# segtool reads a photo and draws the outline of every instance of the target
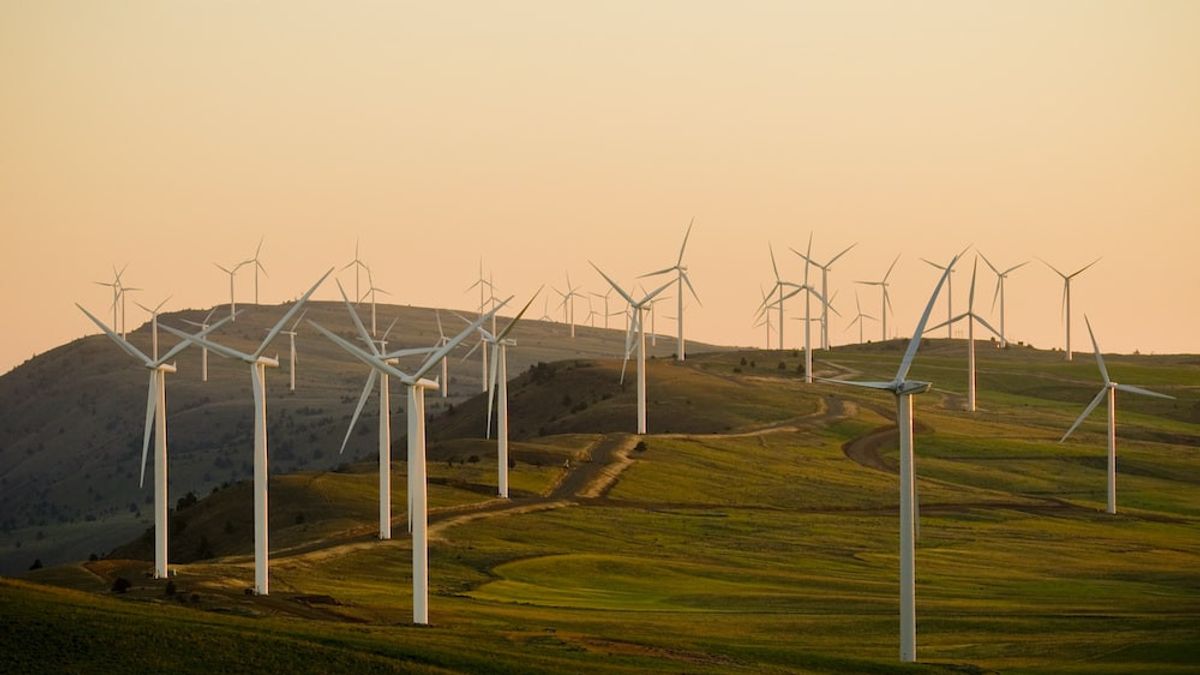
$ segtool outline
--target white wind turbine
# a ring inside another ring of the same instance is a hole
[[[894,379],[887,382],[868,382],[833,380],[822,380],[832,383],[889,391],[896,397],[900,458],[900,660],[906,662],[915,661],[916,651],[914,538],[915,534],[915,480],[913,468],[913,396],[928,391],[932,383],[906,379],[937,297],[957,260],[957,255],[945,268],[913,333],[902,361]]]
[[[266,271],[259,258],[264,239],[260,236],[260,240],[257,246],[253,257],[244,262],[250,264],[254,267],[254,305],[259,304],[259,279],[258,275],[261,270],[264,276],[269,276]]]
[[[811,344],[811,327],[812,323],[811,298],[815,294],[822,303],[822,314],[827,316],[827,311],[833,308],[824,294],[815,290],[809,283],[809,268],[811,264],[811,253],[812,235],[811,232],[805,255],[800,253],[793,248],[792,251],[805,260],[804,283],[787,296],[782,297],[780,301],[802,291],[806,293],[805,297],[804,334],[805,368],[805,382],[811,384],[813,380],[813,362]]]
[[[835,262],[855,247],[858,243],[854,243],[842,250],[823,265],[811,259],[808,255],[802,254],[794,249],[790,249],[808,263],[818,268],[821,272],[822,284],[820,293],[825,297],[829,298],[828,274]],[[821,349],[830,350],[828,311],[829,307],[823,305],[821,316]]]
[[[882,340],[884,341],[888,340],[887,321],[888,312],[891,307],[888,279],[900,257],[898,254],[880,281],[856,281],[855,283],[866,285],[878,286],[882,288],[881,307],[881,320]]]
[[[246,260],[238,263],[231,268],[226,267],[214,262],[214,265],[223,272],[227,274],[229,278],[230,317],[235,317],[236,312],[235,289],[235,277],[237,272],[242,266],[246,264]]]
[[[496,405],[497,423],[496,427],[498,458],[498,495],[506,500],[509,496],[508,481],[508,447],[509,443],[508,420],[507,348],[516,345],[516,341],[507,337],[533,301],[543,289],[539,288],[522,309],[499,334],[492,334],[479,327],[484,339],[492,346],[491,373],[487,412],[488,416],[486,430],[489,438],[491,431],[491,419],[494,399]]]
[[[987,321],[974,312],[973,306],[977,267],[977,259],[972,269],[972,273],[968,304],[968,311],[952,318],[947,321],[927,329],[927,332],[931,332],[945,325],[950,326],[959,321],[966,320],[968,329],[967,336],[968,358],[967,408],[969,412],[976,412],[976,366],[974,328],[977,321],[999,338],[1001,334],[993,328]]]
[[[590,292],[590,295],[603,299],[604,305],[604,309],[601,315],[604,320],[604,328],[609,328],[609,323],[608,321],[609,317],[615,315],[615,313],[610,313],[609,308],[609,299],[612,292],[612,288],[610,288],[603,294],[596,292]]]
[[[637,362],[637,434],[646,434],[646,409],[645,334],[643,316],[645,308],[653,298],[669,287],[674,282],[670,281],[642,297],[641,301],[636,301],[597,266],[589,261],[599,274],[625,299],[633,313],[632,318],[627,329],[625,354],[622,369],[621,380],[623,384],[625,366],[635,346],[634,342],[636,338]]]
[[[484,276],[482,262],[482,258],[479,259],[479,277],[463,292],[469,292],[478,286],[480,295],[478,314],[483,317],[487,303],[485,296],[485,288],[490,289],[490,282],[488,278]],[[481,352],[481,390],[484,392],[488,391],[488,351],[481,337],[478,345],[485,347]],[[494,309],[495,303],[492,303]]]
[[[357,299],[355,303],[361,303],[365,298],[368,293],[370,295],[371,309],[371,336],[377,335],[376,294],[381,293],[385,295],[390,295],[389,291],[376,287],[373,278],[373,274],[368,267],[368,273],[369,287],[366,293]]]
[[[1098,405],[1102,398],[1107,398],[1108,409],[1107,413],[1107,439],[1108,443],[1107,468],[1107,513],[1116,514],[1116,390],[1165,399],[1173,399],[1174,397],[1131,385],[1119,384],[1111,380],[1090,324],[1085,313],[1085,320],[1093,345],[1098,367],[1104,381],[1103,387],[1059,441],[1064,442],[1071,434],[1092,412]]]
[[[677,293],[677,329],[678,333],[677,356],[677,361],[685,361],[684,315],[684,285],[686,284],[693,297],[698,303],[702,304],[691,283],[687,271],[687,266],[683,265],[683,257],[694,221],[693,217],[686,231],[676,263],[672,266],[664,269],[641,275],[642,278],[672,273],[676,273]],[[652,336],[656,333],[652,329]]]
[[[938,325],[947,327],[947,338],[953,338],[953,329],[952,325],[954,316],[953,311],[953,272],[951,272],[951,276],[947,278],[947,321]],[[920,260],[940,271],[945,271],[945,267],[921,256]]]
[[[160,358],[147,356],[78,304],[80,310],[125,352],[142,363],[149,371],[149,378],[139,487],[143,486],[150,437],[153,429],[155,441],[154,482],[155,552],[154,578],[165,578],[168,574],[168,541],[167,458],[166,382],[165,374],[177,372],[175,364],[169,362],[180,352],[192,343],[183,340]],[[233,317],[228,317],[199,332],[195,337],[201,337],[218,328]]]
[[[993,300],[993,310],[995,307],[997,299],[999,300],[1000,310],[1000,345],[1002,349],[1007,346],[1007,337],[1005,319],[1005,283],[1009,274],[1030,262],[1025,261],[1001,271],[994,265],[981,253],[980,255],[988,266],[995,274],[997,278]]]
[[[771,321],[771,313],[768,311],[762,313],[760,319],[752,327],[765,326],[766,332],[766,349],[770,351],[770,344],[771,332],[775,329]],[[759,306],[767,306],[770,301],[770,294],[760,285],[760,293],[762,297],[762,304]]]
[[[111,282],[94,281],[95,284],[112,288],[112,302],[111,307],[113,314],[112,325],[114,332],[119,328],[118,314],[121,292],[121,277],[128,265],[124,267],[118,272],[114,264],[113,268],[114,280]]]
[[[288,336],[289,340],[289,391],[295,392],[296,387],[296,367],[297,359],[295,338],[297,334],[297,329],[307,310],[304,310],[288,330],[281,331],[280,334],[284,334]]]
[[[140,308],[151,314],[152,352],[152,359],[158,360],[158,317],[159,311],[166,302],[168,302],[171,296],[170,295],[153,308],[151,308],[134,301]]]
[[[575,298],[587,297],[578,291],[579,287],[572,285],[569,276],[569,272],[566,273],[566,291],[564,292],[552,287],[555,292],[563,298],[560,304],[564,312],[564,322],[570,324],[570,337],[575,338]]]
[[[209,322],[216,311],[214,306],[200,323],[188,320],[181,320],[185,323],[204,331],[209,328]],[[201,347],[201,378],[202,382],[208,382],[208,351],[207,347]]]
[[[856,315],[847,327],[847,331],[857,323],[859,325],[860,339],[860,344],[865,343],[864,332],[864,328],[865,320],[878,320],[874,317],[866,314],[861,311],[861,305],[858,294],[856,289],[855,295],[856,301]]]
[[[278,358],[264,357],[264,352],[289,321],[298,314],[309,298],[332,272],[332,267],[294,304],[272,328],[267,336],[253,353],[245,353],[200,337],[190,335],[167,326],[162,326],[168,331],[184,339],[209,349],[220,355],[240,360],[249,365],[254,401],[254,458],[255,554],[255,580],[254,591],[260,595],[268,594],[268,569],[269,559],[267,518],[268,458],[266,411],[266,367],[279,368]]]
[[[773,302],[766,300],[759,306],[755,313],[769,311],[770,307],[778,306],[777,336],[779,349],[784,349],[783,329],[784,321],[784,302],[788,297],[795,296],[795,291],[785,297],[785,288],[798,289],[802,286],[783,280],[780,275],[773,252],[773,248],[769,242],[769,251],[775,282],[770,292],[771,297],[778,293],[778,299]]]
[[[448,398],[448,357],[444,355],[441,361],[440,391],[443,399]],[[439,338],[436,346],[439,348],[445,346],[449,339],[444,332],[443,325],[440,319],[440,310],[435,309],[435,317],[439,334]]]
[[[388,373],[371,368],[340,449],[339,454],[344,452],[353,431],[377,380],[379,384],[378,389],[379,417],[378,421],[379,539],[384,540],[391,539],[391,486],[390,475],[391,467],[390,382]],[[366,339],[366,344],[370,346],[372,354],[379,356],[386,364],[393,366],[398,364],[400,358],[415,355],[427,355],[436,351],[438,347],[409,349],[388,353],[385,349],[387,336],[395,324],[394,320],[379,340]],[[365,334],[365,329],[339,283],[339,287],[346,307],[361,334]]]
[[[1062,278],[1064,283],[1062,301],[1062,309],[1065,320],[1065,352],[1067,361],[1073,360],[1071,346],[1071,283],[1074,278],[1098,262],[1101,258],[1097,258],[1087,265],[1070,274],[1065,274],[1039,257],[1039,259]]]
[[[355,251],[354,258],[341,269],[343,271],[351,268],[355,269],[355,291],[356,303],[362,296],[360,286],[360,272],[363,270],[369,270],[369,268],[359,255],[359,241],[356,237]]]
[[[550,315],[548,306],[549,298],[548,296],[544,298],[544,306],[543,313],[539,320],[553,322],[554,318]],[[607,324],[607,318],[606,321]]]
[[[601,315],[595,308],[591,296],[595,293],[587,295],[588,307],[588,312],[585,318],[585,322],[587,322],[590,327],[595,327],[595,317]]]
[[[400,380],[407,387],[408,453],[408,477],[410,513],[412,523],[413,623],[428,624],[428,560],[426,447],[424,391],[439,387],[437,382],[425,379],[424,375],[431,371],[443,357],[483,324],[496,311],[506,304],[507,299],[492,310],[478,318],[441,348],[431,354],[411,376],[386,363],[387,355],[380,353],[355,314],[355,325],[362,339],[371,348],[369,352],[347,341],[310,320],[311,325],[350,354],[381,374],[385,373]]]

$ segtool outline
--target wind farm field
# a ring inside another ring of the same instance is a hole
[[[1067,364],[1059,353],[978,342],[979,412],[964,413],[966,342],[930,338],[923,344],[911,374],[934,383],[932,392],[917,397],[916,467],[920,517],[916,551],[918,664],[897,664],[897,439],[893,396],[827,384],[803,385],[798,352],[749,350],[693,352],[683,364],[662,358],[648,361],[649,435],[632,435],[633,389],[619,385],[621,362],[594,355],[568,355],[520,372],[511,384],[512,499],[495,499],[496,443],[482,438],[486,394],[429,412],[430,626],[411,625],[411,547],[405,532],[405,462],[393,462],[394,540],[376,539],[376,464],[356,455],[337,466],[276,468],[271,479],[271,595],[252,596],[251,494],[246,482],[234,482],[173,511],[171,583],[150,578],[150,542],[135,536],[99,560],[51,566],[0,580],[0,670],[97,671],[492,672],[1194,672],[1200,665],[1200,391],[1200,357],[1109,355],[1112,378],[1176,396],[1175,401],[1124,397],[1118,429],[1117,515],[1105,514],[1105,420],[1100,409],[1065,444],[1057,442],[1101,384],[1093,358],[1083,353]],[[817,352],[816,376],[865,380],[890,378],[906,343],[891,341]],[[132,585],[125,594],[110,591],[119,577]],[[312,454],[300,435],[294,451]]]

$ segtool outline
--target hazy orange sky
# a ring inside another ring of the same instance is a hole
[[[1200,2],[605,2],[586,7],[565,2],[39,2],[0,2],[0,298],[6,319],[0,370],[93,329],[70,303],[78,301],[107,317],[109,266],[130,263],[127,279],[148,302],[173,294],[167,310],[226,302],[226,281],[211,263],[241,260],[265,235],[263,300],[278,302],[298,294],[328,266],[348,262],[357,236],[382,285],[401,303],[470,307],[474,296],[464,294],[482,254],[501,291],[528,295],[542,282],[560,284],[565,270],[588,290],[604,289],[588,258],[622,278],[671,264],[688,218],[697,218],[688,259],[704,307],[690,307],[691,337],[721,343],[762,344],[761,332],[750,327],[759,284],[771,281],[766,243],[773,242],[789,277],[802,270],[786,246],[802,247],[811,230],[819,257],[859,241],[831,276],[843,314],[852,314],[854,279],[878,277],[899,252],[893,296],[898,330],[908,334],[937,277],[919,256],[943,260],[970,242],[1002,265],[1039,255],[1066,268],[1105,258],[1075,286],[1075,347],[1086,349],[1082,313],[1089,312],[1106,351],[1200,351],[1194,298],[1200,286]],[[1060,281],[1036,261],[1013,275],[1009,289],[1009,335],[1042,347],[1061,346]],[[842,319],[831,326],[836,343],[858,336]],[[990,310],[993,276],[981,275],[983,310]],[[955,290],[960,305],[970,273],[958,273]],[[863,288],[863,302],[877,314],[878,295]],[[788,346],[801,334],[792,321]]]

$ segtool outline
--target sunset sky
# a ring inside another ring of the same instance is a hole
[[[819,259],[858,241],[831,276],[843,317],[831,325],[835,343],[858,337],[844,328],[853,311],[854,279],[876,279],[899,252],[893,293],[898,331],[908,335],[937,277],[919,257],[943,261],[970,243],[1003,266],[1038,256],[1072,270],[1103,256],[1074,286],[1075,349],[1086,350],[1085,311],[1107,351],[1200,352],[1200,264],[1200,2],[608,2],[591,4],[556,2],[5,2],[0,5],[0,297],[6,318],[0,371],[94,329],[71,304],[77,301],[106,317],[112,264],[129,264],[126,280],[148,304],[173,294],[168,310],[227,302],[226,278],[212,265],[247,258],[264,235],[264,301],[279,302],[299,294],[329,266],[348,263],[356,240],[392,300],[403,304],[472,307],[474,296],[465,293],[482,255],[501,292],[526,296],[544,282],[562,287],[564,271],[586,290],[605,290],[588,259],[623,279],[672,264],[688,220],[696,218],[687,261],[704,306],[689,305],[689,337],[719,343],[762,345],[762,332],[751,327],[760,285],[771,283],[767,246],[771,241],[787,276],[798,281],[803,267],[787,247],[803,248],[811,230]],[[1009,337],[1044,347],[1062,346],[1059,279],[1037,260],[1014,274],[1008,289]],[[994,278],[980,262],[980,305],[989,317]],[[964,305],[971,258],[955,278],[955,305]],[[864,309],[878,315],[878,292],[863,287]],[[798,345],[799,323],[789,321],[787,347]],[[251,277],[245,276],[239,298],[250,300]],[[316,296],[331,300],[337,291],[331,283]]]

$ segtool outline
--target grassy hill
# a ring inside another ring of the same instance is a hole
[[[632,388],[616,385],[619,362],[579,356],[524,372],[512,382],[513,500],[494,501],[495,444],[481,439],[483,401],[464,400],[431,421],[431,627],[411,627],[410,550],[404,533],[403,453],[395,453],[393,502],[397,537],[388,543],[375,540],[375,465],[364,461],[333,471],[301,471],[272,478],[272,595],[250,597],[250,494],[243,483],[224,488],[175,513],[188,524],[173,533],[174,592],[148,577],[147,549],[136,540],[108,560],[52,567],[0,582],[0,612],[13,619],[3,645],[12,668],[135,671],[263,668],[316,672],[341,669],[459,672],[913,672],[1195,672],[1200,659],[1200,364],[1190,356],[1110,356],[1113,378],[1176,395],[1176,401],[1121,397],[1117,517],[1104,514],[1104,417],[1100,410],[1066,444],[1056,441],[1100,385],[1093,361],[1028,350],[979,349],[980,413],[963,413],[964,343],[935,340],[923,348],[912,375],[935,381],[935,391],[917,398],[917,469],[921,520],[917,566],[918,665],[897,664],[897,497],[895,436],[890,395],[798,381],[798,356],[790,352],[726,351],[650,362],[650,434],[639,447],[630,434]],[[887,343],[818,353],[818,375],[890,378],[902,347]],[[118,639],[127,634],[155,634],[167,648],[148,650]],[[133,583],[124,595],[107,590],[118,576]]]
[[[91,335],[49,351],[0,376],[0,562],[0,574],[24,570],[35,558],[58,562],[103,552],[137,535],[152,522],[150,486],[138,487],[147,379],[146,371],[103,335]],[[337,454],[366,375],[366,368],[303,323],[297,338],[297,391],[288,391],[287,339],[279,339],[270,353],[279,352],[282,368],[268,372],[268,424],[273,475],[332,468],[374,454],[376,407],[372,400],[344,455]],[[191,492],[201,495],[251,477],[252,417],[250,382],[245,365],[209,354],[209,382],[200,382],[200,351],[192,348],[178,356],[178,373],[168,376],[169,473],[171,502]],[[520,342],[509,354],[509,371],[515,376],[541,360],[613,358],[623,353],[624,332],[578,326],[576,339],[570,339],[563,324],[525,320],[511,334]],[[439,337],[433,309],[379,304],[378,317],[381,331],[396,317],[388,348],[431,345]],[[426,412],[435,417],[481,391],[479,351],[463,362],[464,348],[450,362],[450,399],[429,395]],[[251,352],[284,310],[285,306],[248,306],[239,320],[220,329],[217,340]],[[353,325],[342,303],[317,302],[309,304],[306,317],[353,340]],[[159,317],[163,324],[187,329],[182,320],[201,321],[208,309],[171,312]],[[131,343],[150,353],[150,327],[146,323],[130,333]],[[456,331],[464,322],[444,310],[441,317],[447,331]],[[653,354],[669,358],[675,342],[662,339]],[[395,411],[403,409],[403,393],[397,388],[391,400]],[[177,341],[163,330],[160,335],[164,351]],[[483,421],[462,436],[483,436]],[[713,349],[708,344],[688,343],[697,352]],[[361,310],[369,327],[369,306]],[[400,367],[416,367],[411,359]]]

